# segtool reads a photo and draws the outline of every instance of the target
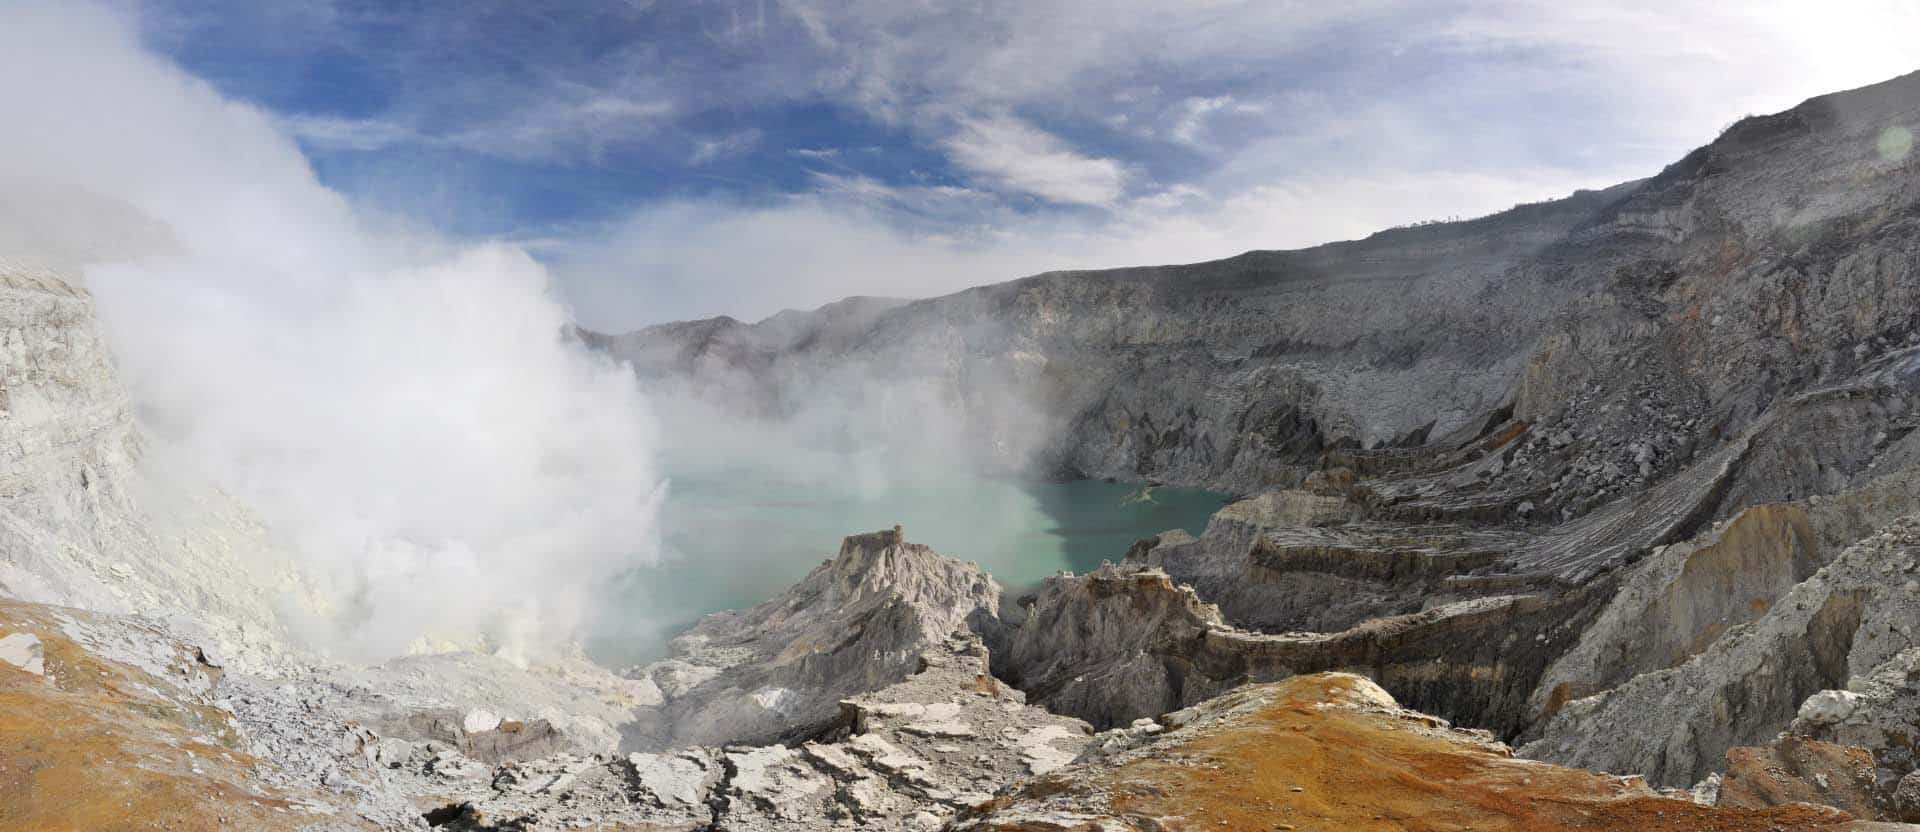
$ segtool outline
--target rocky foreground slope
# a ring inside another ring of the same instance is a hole
[[[954,827],[965,832],[1032,832],[1087,829],[1408,830],[1472,829],[1477,830],[1830,830],[1871,828],[1834,809],[1807,804],[1709,808],[1684,795],[1662,795],[1637,778],[1614,777],[1515,758],[1507,747],[1481,732],[1463,731],[1427,716],[1402,709],[1380,688],[1360,676],[1331,673],[1292,677],[1284,682],[1246,687],[1132,729],[1105,734],[1081,760],[969,811]]]
[[[627,752],[546,720],[508,719],[480,708],[455,713],[394,695],[409,664],[357,670],[316,666],[273,680],[227,671],[205,652],[147,621],[6,601],[0,611],[0,828],[156,829],[779,830],[1031,830],[1233,828],[1821,830],[1867,829],[1853,820],[1885,813],[1868,775],[1834,786],[1828,775],[1872,770],[1871,760],[1788,775],[1765,763],[1773,749],[1738,749],[1762,758],[1712,795],[1656,792],[1643,782],[1519,759],[1493,737],[1401,708],[1372,682],[1348,674],[1297,675],[1278,685],[1242,687],[1200,705],[1097,734],[1083,721],[1049,713],[991,674],[987,648],[963,625],[942,638],[918,637],[888,647],[920,651],[903,678],[839,701],[834,718],[776,745],[678,746],[655,752]],[[883,532],[851,538],[826,571],[850,576],[898,609],[934,575],[965,575],[965,568]],[[491,686],[520,685],[510,708],[556,699],[536,684],[550,676],[506,667],[482,667]],[[1907,699],[1835,693],[1859,713],[1897,722]],[[437,688],[473,685],[473,658],[450,657],[430,678]],[[870,645],[895,629],[848,623],[847,643]],[[593,678],[566,678],[571,690],[591,689]],[[808,598],[805,582],[776,602]]]

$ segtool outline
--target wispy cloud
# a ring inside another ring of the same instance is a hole
[[[303,142],[328,149],[359,151],[374,151],[404,144],[430,143],[434,140],[409,127],[381,119],[356,119],[327,116],[297,115],[278,119],[286,131]]]
[[[756,128],[749,128],[711,139],[703,139],[695,141],[695,148],[690,158],[690,163],[696,166],[703,165],[716,160],[737,155],[749,151],[761,142],[764,132]]]
[[[749,320],[787,308],[810,308],[849,295],[930,296],[1052,269],[1114,267],[1230,255],[1251,248],[1285,248],[1365,235],[1381,228],[1452,214],[1475,216],[1573,189],[1562,171],[1517,169],[1494,175],[1397,170],[1363,178],[1324,174],[1281,185],[1238,190],[1221,199],[1186,185],[1116,203],[1109,212],[1041,215],[1011,211],[988,194],[964,189],[895,188],[867,179],[822,176],[816,190],[767,204],[715,199],[684,199],[648,206],[616,222],[543,250],[586,325],[619,332],[645,322],[728,314]],[[644,291],[608,275],[645,281]]]
[[[439,130],[384,118],[350,118],[305,114],[282,117],[278,121],[287,132],[309,145],[329,150],[369,152],[407,146],[451,148],[509,158],[563,161],[590,157],[615,144],[640,140],[658,130],[673,112],[673,104],[663,101],[635,101],[605,95],[569,102],[549,102],[510,118]],[[759,140],[759,130],[745,130],[714,140],[697,142],[692,164],[700,164],[748,149]]]
[[[1123,193],[1127,173],[1117,160],[1091,157],[1077,152],[1060,139],[1014,117],[1005,114],[961,120],[958,131],[943,144],[956,164],[997,189],[1037,196],[1055,202],[1110,207]]]
[[[830,218],[894,224],[914,240],[1027,240],[1025,272],[1080,262],[1074,244],[1033,241],[1036,228],[1113,247],[1110,239],[1152,229],[1182,243],[1140,253],[1183,261],[1314,239],[1294,232],[1354,235],[1369,222],[1470,214],[1500,199],[1536,199],[1652,173],[1742,114],[1783,109],[1806,97],[1915,69],[1907,34],[1920,27],[1920,0],[1713,2],[1592,5],[1505,0],[1363,0],[1339,4],[1276,3],[1269,0],[1066,0],[934,5],[883,0],[713,0],[667,4],[581,4],[558,0],[476,0],[459,10],[338,4],[271,39],[277,57],[302,32],[318,42],[309,54],[349,54],[393,93],[345,116],[305,116],[285,122],[310,147],[374,152],[414,144],[541,163],[544,172],[630,168],[663,173],[657,192],[642,183],[607,223],[528,234],[577,234],[582,246],[601,246],[619,215],[656,216],[658,203],[718,189],[699,210],[766,218],[774,206],[806,205]],[[636,299],[596,308],[668,309],[687,283],[635,268],[607,271],[597,292]],[[147,0],[187,8],[205,25],[277,26],[243,0]],[[1341,194],[1337,209],[1286,198],[1295,193]],[[512,197],[487,192],[452,204],[492,204]],[[823,242],[819,258],[849,256]],[[1413,186],[1452,190],[1413,196]]]
[[[611,146],[637,140],[658,130],[675,110],[671,101],[658,99],[637,99],[615,94],[586,93],[570,100],[562,99],[531,105],[503,119],[484,121],[435,137],[436,140],[471,150],[514,158],[560,159],[598,156]]]

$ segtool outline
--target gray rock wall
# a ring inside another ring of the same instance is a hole
[[[876,378],[910,378],[937,383],[974,433],[969,440],[1000,467],[1201,485],[1242,493],[1297,483],[1331,449],[1422,440],[1481,423],[1504,407],[1527,424],[1568,421],[1603,443],[1588,449],[1596,468],[1612,462],[1622,474],[1586,483],[1551,508],[1581,512],[1618,495],[1618,481],[1665,477],[1685,455],[1736,434],[1781,399],[1842,376],[1916,335],[1919,159],[1882,159],[1877,148],[1880,131],[1920,121],[1920,75],[1814,100],[1783,114],[1748,119],[1655,177],[1469,221],[1402,229],[1300,251],[1256,252],[1205,264],[1046,274],[908,304],[865,300],[751,326],[727,319],[661,326],[599,341],[654,376],[690,376],[777,417],[851,367]]]

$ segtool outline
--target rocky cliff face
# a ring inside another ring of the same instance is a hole
[[[458,829],[560,829],[587,823],[653,830],[738,830],[748,832],[834,828],[896,832],[939,829],[960,809],[983,802],[1004,784],[1053,770],[1073,759],[1091,738],[1086,724],[1025,705],[1020,693],[995,681],[986,671],[986,651],[974,637],[961,635],[927,647],[917,672],[895,684],[841,702],[837,722],[815,737],[789,745],[694,747],[621,756],[555,756],[478,771],[439,786],[451,827]]]
[[[127,567],[124,550],[145,542],[131,492],[136,487],[133,461],[140,453],[128,400],[93,323],[91,300],[85,292],[48,274],[0,270],[0,318],[5,328],[0,344],[6,380],[0,434],[8,453],[2,488],[11,522],[4,523],[7,559],[0,563],[0,591],[52,601],[97,602],[113,597],[113,566]]]
[[[1567,703],[1546,725],[1542,737],[1522,752],[1600,769],[1643,772],[1658,783],[1695,783],[1722,765],[1726,751],[1733,746],[1762,744],[1789,725],[1808,698],[1824,689],[1844,687],[1854,675],[1867,675],[1916,644],[1912,622],[1920,611],[1920,588],[1909,576],[1920,568],[1914,552],[1916,519],[1910,517],[1847,549],[1811,578],[1778,594],[1764,615],[1733,626],[1717,638],[1701,627],[1705,647],[1682,661],[1668,660],[1661,669],[1639,674],[1611,689]],[[1643,726],[1633,731],[1600,730],[1603,725]]]
[[[1048,274],[925,301],[787,317],[779,327],[724,321],[653,328],[606,342],[650,374],[707,384],[775,419],[837,373],[932,384],[963,414],[982,458],[1046,473],[1204,485],[1245,495],[1197,537],[1173,532],[1141,543],[1117,566],[1047,582],[995,661],[997,672],[1050,708],[1110,727],[1194,705],[1238,686],[1322,669],[1362,671],[1401,701],[1524,744],[1525,754],[1688,787],[1744,759],[1743,801],[1791,793],[1753,779],[1753,771],[1859,757],[1767,745],[1819,691],[1844,688],[1915,646],[1901,621],[1920,586],[1905,580],[1903,546],[1920,459],[1920,158],[1883,138],[1920,127],[1920,73],[1743,121],[1654,177],[1467,222],[1384,232],[1364,240],[1185,266]],[[1855,736],[1883,781],[1910,772],[1895,737]]]
[[[1913,336],[1915,158],[1882,154],[1881,134],[1915,124],[1920,77],[1909,76],[1869,88],[1816,99],[1783,114],[1747,119],[1656,177],[1470,221],[1383,232],[1367,239],[1290,252],[1259,252],[1197,265],[1048,274],[898,306],[869,303],[749,326],[726,319],[665,326],[608,339],[608,348],[654,373],[687,372],[779,413],[851,365],[873,374],[938,381],[979,432],[977,447],[1006,455],[1033,449],[1034,458],[1000,460],[1092,476],[1198,484],[1241,493],[1298,482],[1331,449],[1409,444],[1484,424],[1497,412],[1579,438],[1579,475],[1555,478],[1535,510],[1582,512],[1631,485],[1661,479],[1694,455],[1736,434],[1784,398],[1846,373]],[[1038,412],[1030,421],[1004,418],[1014,402]],[[1036,436],[994,435],[1017,425]]]
[[[273,605],[276,600],[299,594],[299,581],[249,512],[212,488],[186,477],[156,478],[133,419],[132,407],[97,327],[89,294],[60,276],[0,265],[0,521],[0,596],[107,611],[173,615],[204,632],[238,662],[283,640],[285,630]]]

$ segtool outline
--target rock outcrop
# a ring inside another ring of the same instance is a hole
[[[1219,610],[1157,568],[1106,566],[1087,575],[1050,577],[1033,599],[1026,618],[995,667],[1001,675],[1052,710],[1084,718],[1101,728],[1123,725],[1203,701],[1241,685],[1331,669],[1361,671],[1413,702],[1430,703],[1464,720],[1516,731],[1530,684],[1551,657],[1580,631],[1584,596],[1505,595],[1460,601],[1405,615],[1377,618],[1338,632],[1266,634],[1240,629],[1224,621]]]
[[[1474,597],[1475,593],[1458,591],[1449,579],[1498,563],[1528,539],[1524,533],[1458,524],[1412,524],[1373,520],[1367,507],[1345,497],[1282,489],[1235,502],[1213,516],[1200,538],[1164,538],[1129,555],[1128,561],[1157,566],[1219,607],[1225,619],[1239,626],[1267,632],[1339,631],[1373,618],[1412,613],[1444,602]]]
[[[600,828],[783,830],[819,829],[930,830],[1009,783],[1052,770],[1072,760],[1092,737],[1088,725],[1026,705],[1022,694],[989,675],[985,646],[963,630],[915,657],[918,670],[900,682],[838,703],[837,719],[818,738],[792,746],[693,747],[658,753],[540,749],[537,753],[500,754],[502,735],[558,736],[549,723],[466,717],[434,737],[420,732],[438,713],[384,701],[386,721],[377,729],[355,719],[377,710],[360,699],[370,689],[396,689],[418,669],[352,670],[352,683],[321,673],[272,685],[226,673],[204,651],[151,622],[0,601],[0,639],[33,636],[33,662],[0,664],[0,827],[11,828],[199,828],[349,830],[447,828],[536,830],[575,828],[584,821]],[[512,685],[508,670],[494,684]]]
[[[137,828],[129,810],[187,827],[362,829],[458,828],[535,830],[617,825],[666,830],[932,829],[1011,782],[1064,765],[1084,747],[1093,732],[1084,722],[1027,705],[1023,694],[992,677],[977,628],[990,623],[1000,590],[983,572],[902,540],[897,530],[848,538],[841,553],[768,607],[708,620],[700,629],[710,658],[722,632],[735,660],[665,702],[652,680],[694,664],[685,657],[653,666],[645,679],[623,679],[566,656],[529,670],[493,657],[459,653],[409,657],[372,667],[284,663],[273,677],[226,671],[217,653],[174,634],[163,623],[0,601],[0,698],[5,706],[0,771],[43,773],[0,779],[0,826]],[[633,752],[620,749],[622,731],[673,706],[690,720],[706,714],[727,742]],[[798,708],[752,721],[726,723],[738,687],[778,682]],[[760,729],[792,744],[734,743]],[[763,641],[783,649],[777,657],[756,654]],[[114,799],[122,790],[150,801]]]
[[[1660,547],[1637,566],[1571,651],[1557,660],[1540,681],[1531,706],[1535,713],[1550,716],[1568,701],[1617,686],[1641,674],[1673,667],[1704,650],[1731,628],[1755,620],[1822,564],[1806,512],[1797,506],[1768,504],[1750,507],[1722,525],[1688,541]]]
[[[626,728],[628,749],[657,750],[687,745],[776,742],[812,735],[837,716],[839,700],[897,682],[913,671],[921,653],[959,629],[988,634],[994,627],[1002,590],[978,565],[945,559],[924,545],[907,543],[898,529],[847,537],[836,557],[822,564],[785,593],[751,609],[713,614],[673,641],[674,656],[630,673],[657,686],[664,701],[644,711]]]
[[[1636,778],[1613,777],[1514,758],[1506,747],[1483,733],[1458,730],[1439,720],[1401,709],[1387,693],[1360,676],[1322,673],[1246,688],[1131,729],[1103,734],[1081,760],[968,813],[953,827],[961,832],[1063,832],[1073,830],[1232,829],[1238,830],[1405,829],[1545,830],[1606,829],[1723,830],[1835,830],[1855,828],[1845,813],[1825,807],[1715,808],[1660,794]]]
[[[1809,697],[1825,689],[1844,687],[1851,675],[1866,674],[1917,643],[1914,623],[1920,615],[1920,517],[1910,517],[1845,550],[1812,577],[1787,591],[1758,619],[1732,627],[1697,654],[1673,667],[1641,674],[1604,692],[1566,702],[1546,725],[1541,737],[1521,750],[1529,756],[1604,770],[1640,772],[1656,783],[1683,786],[1699,781],[1719,766],[1729,748],[1763,744],[1795,719]]]
[[[1888,817],[1891,808],[1876,782],[1872,755],[1862,749],[1789,736],[1764,747],[1744,747],[1728,750],[1727,771],[1716,785],[1715,806],[1755,809],[1780,806],[1805,805],[1832,806],[1864,820]]]
[[[48,273],[13,267],[0,260],[0,597],[100,611],[172,615],[211,635],[234,662],[248,662],[264,651],[267,662],[286,632],[274,602],[300,594],[298,577],[282,567],[288,562],[254,517],[225,495],[176,471],[157,477],[134,422],[133,409],[96,324],[90,294],[69,281]]]
[[[0,488],[8,515],[0,571],[0,590],[11,596],[69,603],[96,603],[113,597],[111,565],[125,565],[129,548],[148,547],[132,493],[137,487],[133,461],[141,454],[129,402],[94,323],[91,298],[83,291],[51,275],[0,268],[0,357],[6,382],[0,406],[0,436],[8,462]]]
[[[580,822],[661,830],[810,830],[828,828],[914,832],[939,829],[959,810],[988,801],[1001,786],[1066,765],[1090,742],[1091,730],[1083,723],[1025,705],[1021,693],[995,681],[987,672],[986,649],[972,635],[955,635],[920,656],[921,669],[899,683],[840,703],[840,720],[825,736],[793,745],[701,747],[610,757],[556,757],[479,771],[445,792],[453,828],[563,829]]]

